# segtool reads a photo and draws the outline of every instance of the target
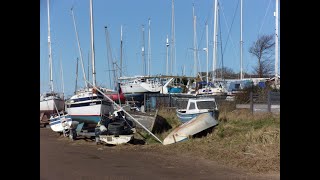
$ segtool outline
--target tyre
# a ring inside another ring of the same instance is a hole
[[[112,122],[114,123],[110,123],[108,126],[108,133],[112,135],[120,135],[122,132],[124,128],[124,123],[122,122]]]

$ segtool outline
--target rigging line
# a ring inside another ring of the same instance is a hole
[[[54,61],[53,60],[51,65],[53,70],[52,69],[53,75],[53,77],[59,77],[60,75],[59,68],[56,68],[60,66],[59,65],[58,63],[60,62]],[[53,78],[54,86],[56,90],[56,92],[61,92],[61,86],[57,85],[56,86],[58,80],[56,79],[58,78]],[[52,52],[52,59],[54,59],[53,57],[54,57],[53,55],[57,53],[56,52],[55,48],[53,48]],[[59,48],[58,44],[58,42],[56,46],[54,46],[58,49]]]
[[[238,0],[238,1],[235,12],[234,11],[233,19],[231,25],[230,29],[229,27],[228,29],[229,29],[227,37],[226,43],[224,47],[223,53],[224,53],[229,39],[231,31],[231,29],[233,25],[235,19],[236,13],[239,5],[239,1],[241,0]],[[221,6],[222,12],[223,10]]]
[[[230,33],[231,40],[230,38],[233,48],[234,51],[232,52],[234,52],[236,57],[238,58],[237,53],[236,54],[235,49],[236,49],[234,43],[232,39],[231,35]],[[223,9],[224,8],[221,8],[223,16],[224,16],[225,23],[228,29],[229,29],[226,19]],[[226,43],[227,43],[227,42],[226,41]]]
[[[107,28],[107,26],[105,26],[105,33],[106,39],[107,55],[107,61],[108,69],[111,69],[112,59],[112,54],[110,45],[109,32]],[[111,74],[109,70],[109,87],[111,87]]]
[[[269,0],[269,3],[266,11],[263,19],[262,23],[258,32],[258,35],[260,35],[261,30],[264,24],[266,16],[268,12],[271,2],[271,0]]]

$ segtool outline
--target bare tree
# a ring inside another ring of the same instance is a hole
[[[271,59],[273,55],[274,46],[275,44],[273,35],[263,35],[259,37],[258,37],[257,41],[255,41],[251,47],[250,46],[249,53],[250,53],[258,59],[258,64],[254,68],[255,73],[261,78],[267,75],[270,75],[273,71]]]
[[[217,68],[215,71],[218,77],[219,76],[221,77],[219,78],[229,79],[233,79],[237,78],[237,74],[233,71],[233,69],[226,67],[222,67],[224,68]]]

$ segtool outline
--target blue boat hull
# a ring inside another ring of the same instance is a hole
[[[76,115],[71,115],[72,120],[74,121],[78,121],[79,123],[92,124],[96,124],[100,121],[102,117],[97,115],[98,116],[88,116],[80,115],[76,116],[78,115],[74,116]]]
[[[180,87],[168,87],[168,93],[182,93],[182,88]]]

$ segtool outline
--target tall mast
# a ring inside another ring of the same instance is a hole
[[[92,0],[90,0],[90,24],[91,40],[91,52],[92,68],[92,72],[93,82],[93,86],[96,86],[96,76],[95,65],[95,61],[94,44],[94,38],[93,21],[92,2]]]
[[[214,7],[215,11],[214,12],[214,27],[213,44],[213,65],[212,80],[214,83],[215,79],[215,72],[217,59],[216,55],[217,45],[217,18],[218,8],[217,10],[218,5],[216,4],[218,4],[218,0],[215,0]]]
[[[142,65],[143,69],[143,75],[146,75],[146,71],[145,58],[145,54],[144,39],[144,25],[142,25],[142,48],[141,49],[142,59],[143,67]]]
[[[150,76],[150,71],[151,57],[151,50],[150,35],[150,22],[151,22],[149,17],[148,33],[148,76]]]
[[[172,75],[175,71],[175,62],[176,64],[175,59],[175,32],[174,17],[174,0],[172,0],[172,26],[171,43],[172,41],[171,46],[171,70],[170,75]]]
[[[49,0],[47,0],[47,4],[48,16],[48,41],[49,57],[49,74],[50,78],[49,76],[50,84],[50,91],[53,92],[53,84],[52,69],[52,57],[51,42],[50,26],[50,9],[49,4],[50,4]]]
[[[276,25],[275,30],[275,82],[277,85],[278,77],[278,32],[279,34],[278,29],[278,0],[276,0],[276,4],[275,19],[275,27]]]
[[[194,47],[193,49],[194,51],[194,75],[196,78],[197,74],[197,54],[196,39],[196,16],[194,14],[194,4],[193,6],[193,24],[194,40],[194,45],[193,43]]]
[[[240,17],[241,15],[240,20],[241,18],[240,25],[240,78],[242,81],[243,77],[243,46],[242,31],[242,27],[243,29],[242,22],[243,24],[242,19],[243,21],[242,14],[243,16],[242,9],[243,7],[242,0],[240,0],[241,4],[240,2],[240,13],[241,13]]]
[[[123,45],[122,36],[122,24],[121,26],[120,41],[120,77],[122,77],[122,49]]]
[[[75,89],[74,93],[76,93],[77,89],[77,85],[78,75],[78,63],[79,59],[77,57],[76,70],[76,76]],[[86,82],[86,84],[87,84],[87,83]]]
[[[88,74],[87,73],[88,81],[90,81],[90,74],[89,76],[90,72],[90,50],[88,53],[88,59],[87,66],[88,64],[87,68],[87,72]]]
[[[76,36],[78,47],[79,52],[80,56],[80,62],[82,66],[82,67],[84,82],[87,89],[88,85],[86,81],[86,77],[84,68],[83,59],[82,52],[78,36],[78,34],[76,26],[75,19],[73,11],[73,8],[71,8],[72,15],[73,19],[74,29],[75,27]]]
[[[170,75],[168,73],[168,53],[169,41],[168,36],[167,34],[166,43],[166,75]]]
[[[63,71],[62,62],[61,51],[60,53],[60,71],[61,75],[62,87],[63,99],[64,97],[65,92],[64,89],[64,84]]]
[[[208,24],[206,21],[206,50],[205,48],[206,54],[206,65],[207,65],[206,69],[207,67],[206,72],[207,70],[206,74],[207,72],[207,78],[206,80],[208,84],[209,80],[208,79],[209,79],[208,68]]]

